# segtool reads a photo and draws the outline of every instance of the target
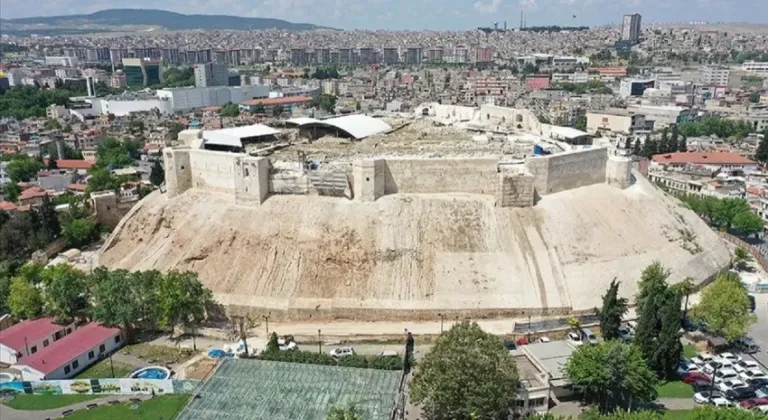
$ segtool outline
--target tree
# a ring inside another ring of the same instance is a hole
[[[758,93],[753,93],[749,95],[749,102],[753,103],[757,103],[760,102],[760,94]]]
[[[665,127],[662,132],[662,134],[661,139],[659,144],[658,153],[666,153],[670,152],[669,147],[668,129],[669,128]]]
[[[312,99],[310,106],[322,109],[329,113],[335,113],[335,107],[337,98],[333,95],[322,94]]]
[[[150,176],[149,178],[151,183],[156,186],[160,186],[165,180],[165,172],[160,163],[156,161],[153,166],[151,170]]]
[[[138,132],[141,136],[142,135],[145,129],[145,125],[143,121],[144,120],[135,119],[137,120],[131,120],[128,125],[128,129],[133,133],[134,133]]]
[[[357,412],[354,406],[350,406],[344,407],[333,406],[329,411],[327,416],[327,420],[364,420]]]
[[[160,327],[169,327],[180,323],[185,325],[191,324],[195,325],[203,321],[207,308],[212,302],[212,296],[211,291],[205,288],[198,279],[197,273],[186,271],[188,272],[169,271],[162,279],[159,286],[158,320]]]
[[[52,119],[48,119],[44,124],[44,129],[47,130],[58,130],[62,128],[61,125],[58,120]]]
[[[582,394],[587,401],[597,402],[600,412],[609,412],[620,406],[625,406],[631,401],[639,404],[653,402],[657,396],[655,386],[657,382],[656,375],[648,366],[639,348],[618,340],[602,341],[595,345],[581,346],[573,353],[565,365],[564,372],[570,381],[573,389],[577,394]]]
[[[230,103],[228,103],[223,106],[219,113],[220,117],[236,117],[240,115],[240,110],[238,105]]]
[[[111,271],[99,266],[90,276],[89,283],[91,283],[92,289],[93,308],[92,313],[93,319],[108,326],[123,328],[127,342],[132,335],[133,325],[142,318],[141,297],[136,287],[137,279],[131,273],[125,270],[117,270]]]
[[[677,152],[679,148],[679,130],[676,124],[672,126],[672,131],[671,136],[669,140],[667,148],[667,152],[670,153]]]
[[[642,150],[642,148],[641,143],[639,139],[636,139],[633,147],[632,154],[635,156],[641,156]]]
[[[678,144],[677,151],[680,152],[686,152],[688,151],[687,142],[687,138],[685,135],[681,135],[680,140]]]
[[[765,163],[768,162],[768,128],[763,134],[763,138],[759,142],[758,147],[754,156],[757,161],[761,163]]]
[[[30,179],[35,178],[38,172],[43,169],[43,163],[26,155],[21,155],[14,158],[7,164],[7,173],[8,175],[14,183],[23,182],[28,182]]]
[[[745,236],[756,235],[762,232],[764,227],[764,223],[761,217],[750,211],[743,211],[733,216],[733,228],[741,234]]]
[[[745,212],[750,212],[749,203],[744,199],[731,199],[727,198],[725,199],[717,200],[713,202],[711,213],[713,224],[727,228],[731,228],[735,217],[739,214]]]
[[[624,149],[628,151],[632,149],[632,142],[630,137],[627,137],[625,140]]]
[[[673,380],[677,378],[677,368],[683,350],[682,345],[680,340],[681,318],[680,308],[681,304],[681,294],[673,288],[669,288],[666,294],[666,300],[660,314],[661,326],[654,354],[654,361],[650,364],[656,367],[656,370],[660,377],[669,380]]]
[[[46,195],[43,199],[41,204],[38,210],[40,227],[40,232],[43,236],[45,241],[49,242],[59,237],[61,233],[61,229],[58,216],[53,201]]]
[[[16,202],[22,190],[14,181],[5,185],[3,193],[3,196],[7,201],[12,202]]]
[[[42,293],[45,313],[56,318],[57,321],[63,322],[73,320],[75,316],[85,309],[87,300],[85,274],[79,270],[68,264],[58,264],[47,268],[40,274],[44,288]]]
[[[170,123],[169,129],[168,131],[169,139],[174,141],[178,140],[178,134],[185,129],[187,129],[185,125],[177,121],[174,121]]]
[[[97,165],[102,168],[111,167],[119,168],[133,164],[137,155],[138,143],[129,140],[121,141],[113,137],[106,137],[104,141],[97,148]]]
[[[8,300],[8,305],[13,315],[18,318],[27,319],[33,319],[40,315],[43,305],[39,290],[25,278],[21,277],[16,277],[11,282]]]
[[[120,178],[111,173],[107,168],[96,168],[90,171],[90,175],[88,178],[88,185],[87,190],[89,193],[103,191],[116,191],[121,185]]]
[[[576,118],[575,123],[575,128],[582,131],[586,131],[587,127],[587,119],[585,115],[581,115]]]
[[[412,402],[422,405],[426,418],[463,420],[472,418],[497,419],[507,418],[510,409],[514,406],[518,381],[518,375],[515,363],[498,338],[485,332],[475,323],[465,322],[454,325],[451,329],[440,335],[431,351],[425,355],[410,384]]]
[[[736,268],[739,271],[745,271],[752,260],[752,256],[745,248],[741,247],[737,247],[734,252],[732,259],[731,266]]]
[[[272,353],[279,352],[279,348],[278,337],[276,333],[277,332],[272,332],[268,341],[265,351],[268,353]]]
[[[603,303],[602,308],[599,314],[600,318],[600,327],[602,336],[604,340],[611,340],[619,337],[618,330],[620,328],[622,320],[628,309],[628,299],[619,297],[618,292],[620,282],[615,279],[610,284],[607,292],[603,297]]]
[[[753,312],[746,291],[739,281],[727,276],[720,275],[702,291],[700,302],[692,310],[692,315],[695,319],[705,322],[709,331],[722,336],[729,340],[733,340],[748,333],[750,325],[757,321]]]
[[[99,234],[96,222],[89,219],[75,219],[65,225],[63,230],[64,236],[67,240],[70,247],[79,248],[89,244],[95,239],[97,239]]]
[[[646,360],[653,362],[653,358],[656,347],[656,343],[661,329],[660,318],[660,311],[664,304],[668,286],[666,281],[671,273],[658,262],[654,262],[643,270],[640,281],[638,284],[639,292],[636,298],[636,311],[638,315],[637,326],[634,337],[634,341],[640,349]]]

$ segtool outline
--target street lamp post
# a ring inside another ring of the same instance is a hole
[[[715,384],[715,380],[718,369],[718,365],[717,363],[713,363],[714,368],[711,379],[709,395],[708,402],[711,406],[712,400],[712,393],[714,389]]]
[[[319,354],[322,354],[322,350],[321,333],[321,329],[318,329],[318,350]]]
[[[109,356],[111,372],[112,377],[114,378],[115,376],[114,368],[113,364],[112,355],[110,352]]]
[[[266,326],[266,333],[268,337],[269,335],[269,320],[271,313],[271,312],[266,315],[264,315],[265,322]]]
[[[443,324],[445,316],[444,314],[440,313],[436,314],[440,317],[440,334],[444,333],[443,332]]]

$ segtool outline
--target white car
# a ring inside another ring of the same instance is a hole
[[[568,332],[567,337],[568,337],[568,341],[577,346],[584,344],[584,342],[582,339],[580,334],[572,331],[573,332]]]
[[[700,368],[688,359],[684,359],[679,362],[677,371],[678,375],[683,376],[689,373],[697,372],[695,373],[701,372]]]
[[[730,379],[732,380],[727,380],[719,383],[717,386],[720,391],[724,393],[728,392],[730,390],[740,388],[748,387],[748,385],[742,381],[738,379]]]
[[[744,381],[755,379],[768,379],[768,375],[765,374],[762,370],[758,369],[751,369],[740,373],[740,379]]]
[[[735,364],[734,363],[733,369],[740,374],[746,371],[759,368],[759,366],[757,362],[749,360],[742,360]]]
[[[736,363],[742,360],[743,359],[739,356],[732,353],[726,352],[727,353],[722,353],[717,356],[719,359],[723,359],[731,361],[732,363]]]
[[[336,357],[344,357],[356,354],[354,348],[350,347],[339,347],[341,348],[332,349],[329,353],[331,356]]]
[[[724,359],[718,359],[712,361],[708,363],[704,366],[704,372],[710,375],[714,373],[715,369],[719,370],[728,369],[733,370],[734,364],[730,360]]]
[[[713,391],[704,391],[694,394],[693,399],[695,403],[700,404],[705,404],[709,401],[711,393],[712,399],[718,398],[722,398],[722,392],[715,390]]]
[[[714,356],[708,353],[702,353],[692,358],[691,359],[692,362],[701,367],[714,360]]]
[[[758,411],[765,414],[768,414],[768,405],[761,405],[756,407],[755,406],[755,411]]]
[[[714,383],[718,383],[730,380],[738,380],[738,374],[735,370],[729,369],[718,370],[718,371],[714,376]]]
[[[730,407],[734,405],[732,402],[722,397],[716,397],[718,398],[714,398],[711,400],[711,404],[716,407]]]
[[[584,328],[583,331],[584,341],[589,343],[590,344],[597,344],[599,341],[597,337],[592,331],[591,329]]]
[[[547,337],[540,337],[538,340],[539,343],[549,343],[552,341]]]

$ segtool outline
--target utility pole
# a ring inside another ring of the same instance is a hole
[[[436,314],[440,317],[440,334],[444,333],[443,332],[443,324],[445,315],[441,313]]]
[[[718,369],[718,365],[715,361],[715,363],[713,363],[714,367],[714,371],[713,371],[711,379],[710,388],[711,388],[709,393],[708,404],[710,404],[711,406],[712,400],[712,392],[714,391],[715,381],[716,376]]]
[[[318,329],[318,354],[322,354],[322,350],[321,333],[321,329]]]
[[[109,358],[110,362],[111,374],[114,379],[115,375],[113,363],[112,359],[112,355],[110,352]]]
[[[269,335],[269,320],[271,313],[271,312],[266,315],[264,315],[264,317],[266,325],[266,330],[267,338]]]

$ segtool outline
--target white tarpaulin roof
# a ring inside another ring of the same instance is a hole
[[[254,125],[239,127],[207,131],[203,131],[203,138],[206,144],[208,144],[237,147],[242,147],[242,143],[241,139],[255,137],[280,134],[280,131],[262,124],[254,124]]]
[[[361,114],[357,114],[321,120],[317,120],[312,118],[295,118],[287,120],[286,122],[300,126],[316,124],[335,128],[347,133],[358,140],[373,135],[389,131],[393,128],[382,120]]]

